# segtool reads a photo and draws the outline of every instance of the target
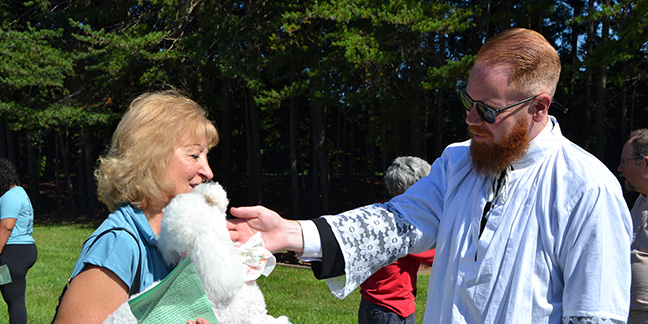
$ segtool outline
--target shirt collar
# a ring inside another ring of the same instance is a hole
[[[543,129],[531,142],[526,154],[512,164],[514,170],[525,168],[541,160],[545,156],[550,154],[560,146],[556,145],[560,140],[562,136],[558,122],[553,116],[549,116],[549,122],[545,125]]]
[[[128,206],[132,211],[132,218],[136,226],[142,237],[146,239],[147,243],[156,247],[158,243],[158,237],[153,231],[143,211],[136,207]]]

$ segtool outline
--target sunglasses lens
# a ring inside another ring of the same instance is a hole
[[[457,89],[457,92],[462,103],[466,111],[470,112],[474,106],[475,106],[479,115],[482,119],[488,123],[494,123],[497,114],[496,111],[482,103],[473,101],[462,89]]]
[[[460,99],[466,110],[469,111],[472,109],[473,101],[468,98],[466,94],[461,91],[458,91]]]
[[[476,103],[477,109],[480,116],[483,120],[489,123],[494,123],[497,113],[492,109],[480,103]]]

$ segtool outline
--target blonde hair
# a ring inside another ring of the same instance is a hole
[[[532,96],[541,93],[546,93],[553,96],[560,76],[561,67],[559,55],[553,47],[542,35],[535,31],[521,28],[511,28],[487,40],[480,49],[475,58],[475,65],[479,64],[503,67],[509,71],[509,88],[522,96]]]
[[[174,191],[174,186],[166,174],[169,162],[176,146],[183,140],[201,140],[205,138],[210,149],[218,143],[219,139],[218,133],[213,123],[207,119],[206,111],[197,103],[175,91],[144,93],[132,101],[113,134],[111,145],[107,153],[98,159],[98,168],[94,171],[99,199],[106,204],[111,212],[121,205],[129,203],[138,208],[143,209],[152,204],[165,204]]]

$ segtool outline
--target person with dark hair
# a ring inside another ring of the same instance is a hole
[[[27,311],[25,303],[26,275],[29,270],[35,263],[37,259],[37,248],[32,235],[33,231],[34,215],[32,204],[25,190],[21,187],[18,174],[13,164],[6,159],[0,159],[0,266],[7,265],[11,278],[11,283],[0,286],[0,290],[8,308],[10,323],[27,323]]]
[[[260,206],[231,208],[230,213],[237,218],[229,220],[230,237],[241,244],[260,231],[269,251],[292,250],[300,253],[302,260],[309,262],[316,278],[325,278],[334,295],[343,299],[374,272],[404,255],[421,252],[436,247],[435,259],[431,269],[424,323],[624,323],[628,318],[631,272],[630,267],[631,217],[618,180],[602,162],[564,137],[557,119],[549,114],[560,75],[560,58],[554,47],[538,32],[520,27],[505,30],[486,41],[476,55],[466,84],[456,89],[470,134],[470,140],[449,145],[434,162],[429,175],[386,203],[361,207],[339,214],[301,221],[283,219],[276,212]]]
[[[434,249],[417,254],[411,254],[401,258],[379,270],[366,280],[360,286],[361,301],[358,314],[358,324],[395,324],[399,323],[414,324],[416,307],[415,302],[417,278],[419,266],[423,263],[429,266],[433,263],[434,255]],[[393,197],[401,194],[420,179],[429,175],[431,165],[423,159],[411,156],[401,156],[394,160],[385,173],[384,180],[386,188],[390,196]]]
[[[165,278],[172,270],[164,261],[157,247],[161,223],[164,216],[163,209],[176,195],[191,192],[193,188],[214,177],[207,158],[208,151],[218,143],[218,132],[202,107],[192,100],[175,91],[142,94],[132,101],[113,134],[111,144],[107,153],[99,158],[99,164],[95,174],[99,199],[109,208],[111,214],[84,243],[54,318],[54,323],[101,323],[131,296]]]
[[[644,324],[648,323],[648,201],[647,197],[648,193],[648,129],[639,129],[632,132],[623,147],[619,165],[617,169],[625,179],[625,186],[628,191],[634,191],[640,194],[635,201],[631,211],[633,232],[630,255],[632,273],[629,323]]]

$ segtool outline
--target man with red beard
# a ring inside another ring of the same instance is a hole
[[[424,323],[624,323],[628,317],[630,286],[630,252],[631,220],[618,180],[600,161],[565,138],[556,119],[549,114],[560,73],[560,61],[556,51],[543,36],[532,30],[513,28],[486,41],[476,56],[466,86],[458,87],[457,92],[467,113],[466,122],[472,137],[468,141],[451,144],[433,164],[429,175],[386,203],[365,206],[333,216],[325,216],[308,221],[287,221],[271,210],[259,206],[232,208],[231,213],[238,218],[228,224],[233,241],[243,242],[259,230],[269,251],[286,249],[300,252],[303,260],[310,260],[316,278],[326,278],[333,294],[343,299],[374,272],[399,257],[436,247],[435,261],[432,267]]]

